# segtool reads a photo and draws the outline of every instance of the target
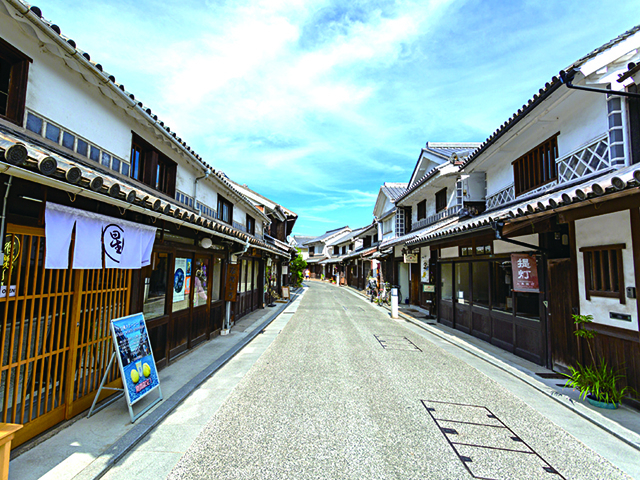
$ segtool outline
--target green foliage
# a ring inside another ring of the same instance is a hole
[[[291,274],[291,281],[294,287],[298,287],[302,284],[303,274],[304,269],[308,266],[298,248],[298,254],[296,258],[290,262],[289,266]]]
[[[629,390],[627,386],[618,389],[618,383],[625,378],[625,375],[615,371],[607,365],[607,362],[602,358],[598,364],[595,358],[594,352],[590,341],[595,338],[598,333],[594,330],[582,328],[586,325],[593,322],[593,315],[572,315],[573,320],[578,329],[573,333],[585,341],[589,350],[593,366],[577,364],[577,367],[569,366],[570,374],[565,374],[568,378],[565,387],[570,386],[580,391],[580,398],[586,398],[589,393],[599,401],[607,403],[619,403],[624,396],[626,396]]]
[[[611,368],[609,368],[605,360],[603,358],[598,365],[593,367],[579,364],[577,368],[573,367],[569,367],[571,374],[567,375],[568,379],[565,386],[570,386],[580,391],[580,398],[585,398],[589,393],[599,401],[609,403],[619,403],[623,397],[627,394],[628,388],[627,386],[620,388],[617,385],[619,381],[625,378],[620,372],[616,372]]]

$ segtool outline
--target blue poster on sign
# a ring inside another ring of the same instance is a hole
[[[110,324],[124,386],[124,390],[128,404],[132,405],[159,386],[159,381],[144,317],[142,313],[132,315],[112,320]]]

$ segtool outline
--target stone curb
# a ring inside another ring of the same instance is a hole
[[[132,429],[113,443],[110,447],[73,478],[73,480],[82,480],[99,479],[104,475],[131,450],[152,430],[177,407],[188,396],[199,386],[218,370],[228,362],[280,315],[294,301],[293,297],[290,302],[281,305],[260,325],[254,329],[172,395],[163,401],[147,415],[140,419]],[[299,288],[291,292],[298,298],[304,294],[305,289]]]
[[[575,402],[570,398],[558,392],[551,390],[549,386],[537,380],[529,374],[502,360],[496,358],[476,347],[468,344],[429,325],[399,311],[399,315],[406,321],[418,327],[474,356],[511,375],[552,399],[561,405],[605,431],[640,452],[640,435],[614,422],[594,411]],[[350,287],[346,287],[348,291],[366,300],[366,296],[361,292]],[[382,305],[386,310],[391,311],[390,307]]]

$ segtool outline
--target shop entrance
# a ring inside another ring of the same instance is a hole
[[[550,341],[551,363],[554,369],[559,366],[565,369],[574,363],[577,358],[577,345],[574,334],[574,326],[571,315],[571,283],[567,280],[571,278],[571,259],[548,260],[549,297],[548,301],[549,337]]]
[[[262,263],[259,259],[249,257],[245,257],[238,261],[240,268],[240,275],[238,285],[238,291],[237,300],[234,306],[235,312],[235,321],[261,307],[261,294],[263,291],[263,284],[262,280],[263,276],[261,273]]]
[[[106,369],[113,350],[110,329],[110,320],[130,314],[129,293],[131,286],[132,271],[115,269],[76,270],[44,269],[45,233],[43,228],[26,227],[8,224],[4,247],[4,259],[2,271],[2,293],[0,297],[0,316],[2,323],[0,346],[3,353],[0,363],[2,381],[0,385],[0,407],[2,422],[23,424],[24,428],[17,432],[12,445],[17,446],[42,432],[90,407]],[[115,364],[109,373],[106,386],[121,387],[121,379]]]

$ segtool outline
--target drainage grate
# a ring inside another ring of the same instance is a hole
[[[422,350],[407,338],[403,336],[395,335],[374,335],[374,336],[385,350],[398,350],[413,351],[422,352]]]
[[[543,479],[556,480],[565,478],[504,423],[486,407],[429,400],[422,400],[423,405],[465,467],[473,478],[486,480],[517,479]]]

